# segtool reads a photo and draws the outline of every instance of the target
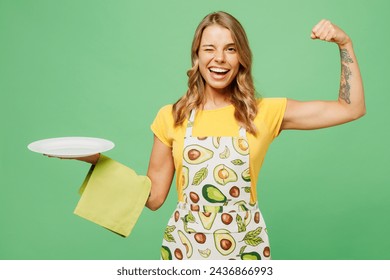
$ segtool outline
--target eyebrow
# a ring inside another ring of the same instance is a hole
[[[205,44],[200,47],[216,47],[212,44]],[[237,44],[233,43],[229,43],[225,45],[225,47],[230,46],[234,46]]]

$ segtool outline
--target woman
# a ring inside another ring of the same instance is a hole
[[[351,40],[345,32],[327,20],[322,20],[312,29],[311,38],[336,43],[339,47],[341,58],[341,75],[339,97],[334,101],[319,101],[301,102],[284,98],[264,98],[256,99],[251,71],[252,57],[245,31],[235,18],[223,11],[207,15],[201,22],[196,30],[192,46],[192,68],[187,72],[189,79],[187,93],[174,104],[163,107],[159,112],[151,127],[155,136],[147,176],[151,181],[151,190],[145,205],[152,210],[156,210],[165,202],[175,171],[177,179],[178,204],[168,223],[164,236],[161,252],[162,259],[267,259],[271,257],[266,225],[258,207],[256,190],[257,178],[267,149],[272,140],[284,129],[315,129],[333,126],[355,120],[365,114],[365,106],[362,82]],[[99,154],[81,159],[95,165],[99,159]]]

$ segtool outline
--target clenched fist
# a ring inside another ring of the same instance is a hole
[[[323,19],[312,28],[311,34],[311,38],[314,39],[318,39],[329,42],[333,42],[341,46],[351,43],[351,39],[349,37],[344,31],[334,24],[332,23],[328,20]]]

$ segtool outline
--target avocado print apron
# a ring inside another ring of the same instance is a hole
[[[164,233],[163,243],[161,249],[161,259],[168,260],[197,259],[205,260],[212,259],[251,259],[258,260],[271,258],[268,237],[265,223],[257,203],[250,204],[250,196],[249,147],[244,127],[239,129],[238,136],[204,137],[192,137],[192,131],[195,115],[195,110],[193,110],[188,121],[184,143],[182,165],[182,177],[180,183],[182,184],[184,201],[178,203],[177,207],[169,220]]]

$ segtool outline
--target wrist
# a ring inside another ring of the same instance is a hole
[[[100,157],[100,153],[98,153],[96,154],[84,157],[74,158],[77,160],[83,161],[87,163],[89,163],[93,165],[96,165]]]
[[[94,157],[92,158],[90,163],[93,165],[96,165],[99,159],[100,159],[100,155],[102,154],[98,153],[92,156]]]
[[[343,49],[347,48],[352,47],[352,40],[348,37],[344,40],[342,41],[344,42],[338,43],[338,45],[339,49]]]

